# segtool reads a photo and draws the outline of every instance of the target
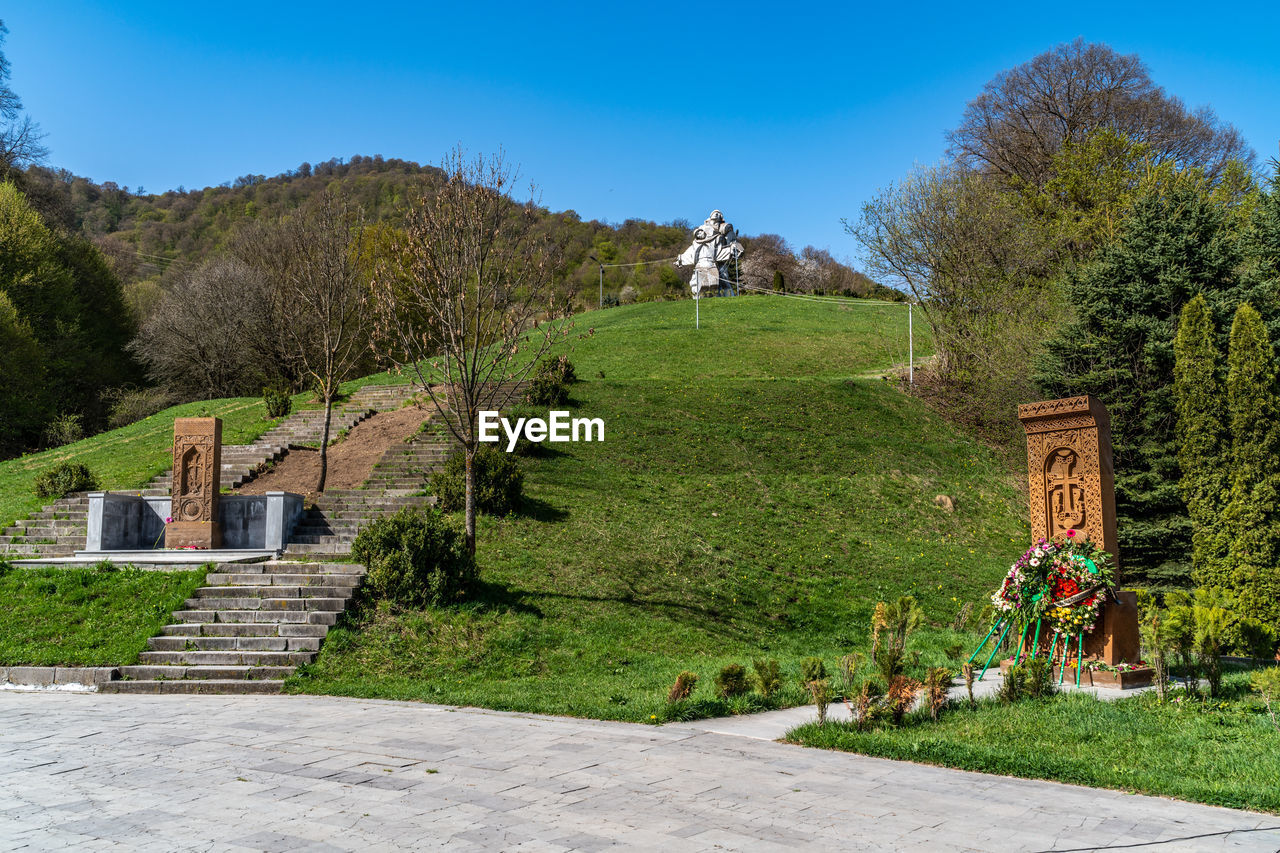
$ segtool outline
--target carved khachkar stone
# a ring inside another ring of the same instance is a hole
[[[165,544],[167,548],[197,547],[204,548],[218,548],[221,543],[218,509],[221,463],[221,421],[217,418],[178,418],[174,422],[173,472],[171,494],[171,522],[166,523]]]
[[[1026,404],[1019,407],[1019,418],[1027,434],[1030,518],[1033,539],[1062,537],[1072,529],[1084,535],[1119,560],[1116,537],[1114,486],[1109,417],[1103,405],[1091,396],[1081,396]]]
[[[1027,434],[1030,520],[1033,540],[1063,538],[1073,529],[1112,555],[1119,570],[1120,558],[1117,541],[1113,467],[1109,416],[1101,402],[1087,395],[1020,405],[1019,418]],[[1139,657],[1139,642],[1135,593],[1119,590],[1104,604],[1099,626],[1085,637],[1085,655],[1113,665],[1122,662],[1135,663]]]

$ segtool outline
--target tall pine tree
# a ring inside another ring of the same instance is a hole
[[[1222,568],[1207,573],[1210,586],[1226,586],[1236,597],[1236,612],[1272,624],[1280,624],[1280,402],[1277,398],[1276,356],[1261,316],[1247,303],[1240,305],[1231,328],[1227,386],[1227,402],[1231,436],[1231,485],[1221,522],[1228,550]]]
[[[1136,200],[1130,217],[1118,239],[1104,248],[1095,261],[1069,272],[1064,285],[1075,316],[1048,344],[1036,367],[1036,383],[1050,396],[1094,395],[1107,406],[1112,422],[1119,548],[1125,580],[1148,583],[1188,583],[1190,576],[1191,523],[1180,493],[1174,394],[1174,339],[1182,307],[1197,293],[1206,293],[1211,304],[1236,292],[1237,241],[1222,208],[1213,202],[1203,183],[1190,176],[1152,189]]]
[[[1182,473],[1180,487],[1192,524],[1193,576],[1200,585],[1216,585],[1211,578],[1225,555],[1225,540],[1219,523],[1229,484],[1229,444],[1224,423],[1224,393],[1220,374],[1221,355],[1216,343],[1216,333],[1208,304],[1203,295],[1196,295],[1183,309],[1175,343],[1175,401],[1177,413],[1178,458]]]

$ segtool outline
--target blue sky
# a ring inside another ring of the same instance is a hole
[[[1192,106],[1207,104],[1242,130],[1263,161],[1276,155],[1280,133],[1280,6],[1269,4],[1037,4],[626,4],[303,4],[67,3],[42,0],[0,10],[10,32],[4,49],[13,66],[12,86],[47,133],[52,164],[92,178],[150,190],[213,185],[249,173],[275,174],[301,164],[360,153],[436,162],[456,143],[475,153],[503,147],[552,209],[572,208],[585,218],[699,221],[715,206],[744,233],[777,232],[799,248],[809,243],[855,259],[858,249],[841,227],[877,189],[943,154],[945,132],[991,76],[1077,35],[1141,55],[1157,82]]]

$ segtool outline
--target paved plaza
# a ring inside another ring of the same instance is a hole
[[[712,723],[652,727],[395,702],[300,696],[146,696],[0,692],[0,850],[120,849],[125,850],[601,850],[615,845],[632,850],[1075,850],[1142,845],[1139,850],[1280,850],[1280,817],[1044,782],[1018,780],[789,746],[715,728],[733,728]]]

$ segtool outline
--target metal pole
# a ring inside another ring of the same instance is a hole
[[[602,264],[599,268],[599,308],[603,308],[603,272],[604,268]]]
[[[699,291],[695,293],[694,297],[695,305],[695,329],[700,329],[700,284],[699,286]]]
[[[914,353],[913,330],[913,304],[909,300],[908,304],[909,314],[909,385],[914,387]]]

